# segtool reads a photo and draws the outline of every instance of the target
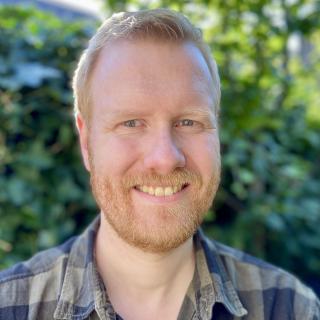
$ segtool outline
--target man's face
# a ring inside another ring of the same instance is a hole
[[[199,50],[192,43],[176,44],[143,40],[133,42],[121,41],[113,43],[101,52],[91,78],[92,113],[89,127],[79,115],[77,120],[80,134],[82,152],[87,169],[90,170],[93,193],[105,219],[121,238],[131,245],[150,252],[165,252],[178,246],[190,238],[203,219],[212,202],[218,186],[220,177],[220,155],[217,122],[213,106],[212,81],[208,68]]]

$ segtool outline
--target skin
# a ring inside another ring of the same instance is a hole
[[[91,176],[91,182],[95,198],[101,210],[102,218],[96,241],[96,257],[99,271],[106,286],[109,297],[116,311],[125,319],[176,319],[188,287],[192,279],[195,265],[192,236],[212,202],[218,186],[220,177],[220,147],[213,104],[212,81],[208,68],[199,50],[191,43],[176,44],[149,40],[132,41],[118,41],[111,44],[101,52],[91,78],[92,111],[90,126],[79,113],[76,118],[84,163]],[[136,187],[141,185],[154,186],[169,186],[175,184],[184,185],[183,189],[171,196],[158,197],[143,193]]]

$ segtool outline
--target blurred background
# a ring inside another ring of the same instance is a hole
[[[59,244],[72,235],[80,233],[98,212],[90,192],[87,174],[82,166],[72,114],[73,103],[70,82],[77,59],[102,19],[117,11],[164,7],[175,9],[187,15],[195,25],[201,28],[219,66],[222,84],[221,131],[223,170],[222,185],[204,224],[207,234],[222,242],[250,253],[291,271],[311,286],[320,295],[320,30],[320,2],[315,0],[241,0],[149,1],[144,0],[100,1],[43,1],[0,1],[0,268],[5,268],[22,259],[26,259],[38,251]]]

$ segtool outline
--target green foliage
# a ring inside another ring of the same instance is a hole
[[[94,30],[93,26],[76,23],[66,23],[49,15],[30,9],[21,9],[5,7],[0,9],[0,162],[0,255],[1,267],[7,266],[19,260],[24,259],[39,250],[56,244],[83,228],[95,211],[94,203],[88,190],[87,177],[80,160],[72,115],[72,96],[69,85],[72,70],[80,52],[84,47],[88,38]]]
[[[317,102],[320,98],[319,87],[319,60],[320,47],[312,40],[320,37],[319,21],[313,18],[319,14],[319,3],[307,1],[292,2],[238,1],[229,1],[219,5],[209,5],[212,11],[217,13],[219,23],[209,26],[205,31],[205,35],[211,39],[220,70],[223,88],[221,132],[224,172],[222,185],[211,221],[207,223],[209,232],[216,238],[266,259],[294,272],[303,277],[320,274],[320,171],[319,167],[320,143],[320,109]],[[312,43],[312,50],[307,57],[289,52],[289,41],[300,35],[305,45]]]
[[[212,210],[204,222],[207,232],[219,240],[264,258],[294,272],[303,277],[320,276],[320,141],[319,82],[320,58],[319,3],[315,1],[211,1],[152,1],[152,7],[165,6],[181,11],[203,30],[205,38],[210,44],[219,66],[222,81],[223,97],[221,109],[221,133],[223,168],[222,184]],[[92,30],[89,26],[73,23],[65,23],[36,11],[12,9],[0,9],[0,119],[1,123],[0,140],[0,254],[2,266],[6,266],[35,252],[39,249],[54,245],[82,228],[94,214],[95,208],[88,187],[88,180],[80,160],[71,113],[72,98],[68,84],[76,60]],[[146,8],[151,7],[144,1],[106,1],[106,11]],[[289,49],[289,44],[298,37],[305,46],[300,55]]]
[[[206,221],[206,228],[212,236],[224,242],[264,258],[294,272],[303,277],[320,274],[320,172],[319,168],[320,138],[319,78],[320,47],[314,40],[319,38],[319,20],[313,18],[319,14],[319,3],[306,1],[292,2],[238,1],[219,2],[221,3],[208,2],[207,7],[201,2],[189,13],[196,24],[200,16],[209,16],[204,9],[209,9],[216,20],[211,22],[203,22],[204,35],[212,45],[212,49],[220,67],[223,91],[221,122],[221,136],[223,157],[223,174],[222,185],[210,217]],[[289,43],[298,36],[302,37],[305,46],[312,44],[312,49],[306,57],[289,51]]]

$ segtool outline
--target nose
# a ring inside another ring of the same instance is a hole
[[[144,165],[146,170],[152,171],[161,175],[165,175],[170,173],[177,168],[181,168],[185,166],[186,162],[185,155],[179,147],[174,139],[171,132],[161,132],[153,137],[150,141],[150,144],[145,154],[144,161]]]

